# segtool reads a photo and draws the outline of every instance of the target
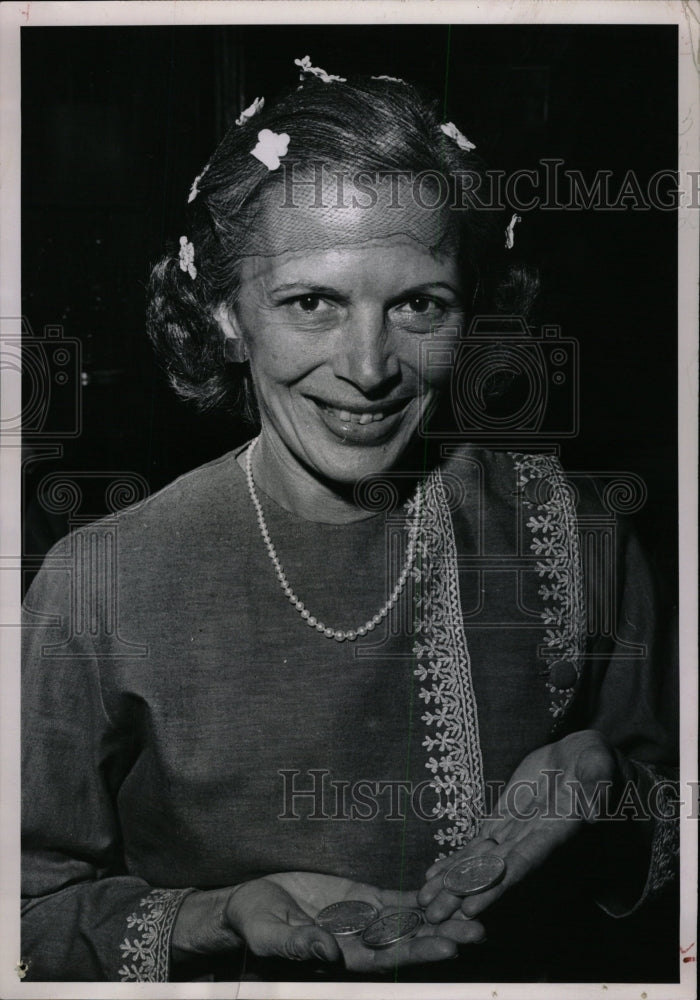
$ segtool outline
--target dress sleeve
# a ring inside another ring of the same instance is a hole
[[[71,596],[70,539],[53,548],[25,600],[23,626],[22,751],[22,958],[27,968],[27,981],[167,981],[170,974],[170,939],[178,908],[188,888],[156,888],[128,873],[123,856],[117,800],[118,789],[134,758],[131,736],[113,725],[104,705],[99,670],[100,664],[90,637],[90,629]]]
[[[660,590],[637,538],[624,521],[617,521],[617,557],[606,566],[605,559],[589,559],[586,570],[588,584],[590,648],[587,726],[602,732],[621,756],[626,777],[613,821],[601,823],[600,836],[606,838],[609,848],[608,871],[631,871],[636,867],[639,876],[628,879],[628,885],[613,887],[614,879],[598,895],[599,904],[612,916],[627,916],[675,877],[679,847],[678,722],[677,617],[674,599]]]

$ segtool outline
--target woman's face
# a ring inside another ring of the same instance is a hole
[[[463,320],[462,290],[457,262],[454,255],[436,256],[429,248],[411,237],[410,213],[401,221],[392,218],[393,231],[404,235],[376,236],[377,222],[359,214],[354,237],[360,240],[364,228],[372,239],[333,246],[333,217],[315,218],[299,231],[317,230],[314,241],[330,248],[247,257],[241,265],[239,298],[231,318],[247,349],[264,431],[292,460],[323,479],[345,484],[392,469],[415,436],[450,372],[443,362],[438,374],[427,367],[425,347],[436,335],[445,349],[458,337]],[[268,212],[262,223],[274,228],[274,215]]]

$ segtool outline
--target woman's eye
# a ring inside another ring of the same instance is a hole
[[[299,308],[306,313],[313,313],[318,311],[322,303],[322,300],[320,296],[316,294],[308,294],[296,298],[295,301]]]
[[[413,313],[420,314],[424,314],[428,312],[432,309],[438,307],[438,304],[433,300],[425,296],[415,296],[408,300],[406,304]]]
[[[398,312],[405,315],[418,316],[438,316],[445,312],[446,306],[441,302],[427,295],[415,295],[405,300],[405,302],[398,306]]]
[[[448,308],[445,303],[426,295],[414,295],[398,305],[395,310],[397,318],[404,322],[411,321],[435,322],[443,317]]]
[[[279,306],[283,308],[289,321],[297,324],[316,327],[335,322],[338,314],[338,303],[321,293],[309,292],[290,296],[280,302]]]

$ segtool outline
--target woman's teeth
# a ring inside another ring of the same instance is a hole
[[[384,419],[384,413],[352,413],[349,411],[339,410],[329,407],[326,409],[340,420],[346,422],[352,422],[360,424],[367,424],[371,422],[377,422]]]

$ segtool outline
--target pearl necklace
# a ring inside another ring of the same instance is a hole
[[[408,546],[405,565],[389,597],[379,612],[358,628],[348,630],[334,629],[327,626],[312,615],[290,586],[271,540],[261,505],[256,492],[252,472],[252,455],[259,438],[255,438],[248,447],[246,455],[246,476],[249,493],[256,513],[259,526],[269,557],[275,568],[277,577],[286,596],[305,622],[324,636],[338,641],[353,640],[370,632],[385,619],[397,602],[405,586],[414,561],[421,509],[422,495],[422,483],[417,485],[415,495],[415,513],[409,531]]]

